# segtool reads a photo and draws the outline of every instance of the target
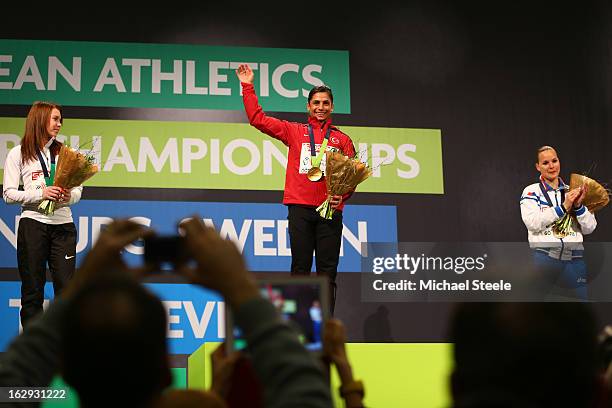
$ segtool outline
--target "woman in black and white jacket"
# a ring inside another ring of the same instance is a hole
[[[47,262],[53,281],[55,297],[59,294],[75,270],[76,241],[77,235],[69,206],[81,200],[82,186],[67,190],[52,185],[57,158],[61,145],[56,139],[62,125],[61,107],[55,104],[46,102],[35,102],[31,108],[26,119],[25,131],[20,143],[9,151],[4,167],[3,184],[3,198],[7,204],[20,204],[22,208],[17,237],[17,247],[18,267],[21,280],[21,322],[24,327],[30,319],[43,310],[44,290],[46,279],[46,268]],[[44,199],[56,201],[57,205],[54,214],[46,215],[37,208]],[[19,190],[19,184],[23,184],[23,191]]]

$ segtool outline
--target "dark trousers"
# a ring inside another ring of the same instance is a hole
[[[332,315],[335,307],[336,291],[336,279],[343,227],[341,211],[335,211],[332,220],[327,220],[321,217],[314,208],[292,205],[288,205],[288,226],[292,256],[291,275],[307,275],[311,274],[313,250],[315,254],[317,274],[328,276],[330,284],[330,306]]]
[[[76,262],[76,229],[74,223],[70,223],[55,225],[45,224],[29,218],[21,218],[19,222],[17,241],[17,247],[18,267],[21,280],[21,310],[20,314],[22,326],[25,327],[29,320],[43,310],[44,288],[46,281],[46,266],[48,262],[51,276],[53,280],[54,292],[56,298],[74,274]]]

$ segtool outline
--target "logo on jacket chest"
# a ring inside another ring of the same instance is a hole
[[[36,171],[32,171],[32,181],[34,181],[38,180],[41,176],[44,177],[43,172],[44,171],[38,170],[34,170]]]
[[[336,136],[332,136],[329,138],[328,145],[328,146],[335,145],[334,147],[336,150],[337,151],[339,149],[340,141],[338,137]],[[305,138],[309,140],[310,140],[310,137],[308,133],[304,133],[303,136]],[[318,148],[319,144],[316,144],[317,148]]]

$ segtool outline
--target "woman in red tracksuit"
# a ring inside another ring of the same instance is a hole
[[[289,235],[292,255],[291,275],[309,275],[312,267],[312,253],[315,252],[317,274],[329,276],[331,293],[331,309],[333,314],[336,294],[336,278],[342,234],[342,210],[345,202],[350,195],[332,197],[331,204],[335,211],[331,220],[321,218],[315,209],[328,197],[324,177],[317,178],[315,169],[320,168],[324,174],[325,158],[323,151],[339,151],[350,157],[355,156],[355,148],[350,137],[331,124],[331,115],[333,111],[333,95],[331,89],[325,86],[319,86],[312,89],[308,96],[307,108],[309,115],[307,124],[296,123],[274,118],[266,115],[259,104],[253,85],[254,73],[247,64],[241,64],[236,71],[242,87],[244,107],[250,123],[259,130],[283,142],[288,148],[288,156],[283,203],[288,206]]]

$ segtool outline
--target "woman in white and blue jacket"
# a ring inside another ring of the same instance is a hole
[[[527,186],[523,191],[520,202],[522,220],[527,228],[530,247],[534,250],[534,259],[537,267],[557,271],[562,286],[573,288],[576,295],[581,299],[585,299],[587,295],[587,276],[585,264],[583,258],[583,235],[592,233],[597,225],[595,217],[582,203],[586,193],[586,188],[582,187],[569,191],[569,186],[559,177],[560,169],[560,161],[554,148],[546,145],[537,150],[537,161],[535,165],[540,174],[539,182]],[[574,214],[568,235],[562,236],[553,231],[553,224],[569,212]]]

